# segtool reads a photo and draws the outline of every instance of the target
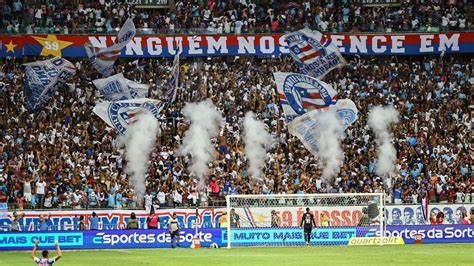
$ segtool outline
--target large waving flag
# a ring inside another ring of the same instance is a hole
[[[110,76],[113,70],[114,63],[120,54],[120,52],[135,35],[136,33],[136,29],[132,19],[130,17],[124,24],[118,34],[113,45],[105,48],[93,47],[91,43],[87,42],[84,46],[88,57],[91,62],[94,66],[102,75],[106,76]]]
[[[278,72],[274,72],[274,77],[276,84],[281,104],[286,117],[290,120],[297,116],[302,115],[309,110],[320,109],[325,108],[336,103],[337,101],[337,92],[328,84],[322,81],[303,74]]]
[[[324,109],[314,110],[294,119],[294,120],[289,123],[289,133],[297,137],[303,144],[313,155],[317,155],[318,150],[317,145],[317,141],[316,134],[319,129],[318,120],[318,115],[326,111],[331,109],[335,109],[338,118],[346,128],[356,121],[358,117],[358,110],[355,104],[352,100],[348,99],[341,99],[336,104]]]
[[[308,29],[304,29],[284,35],[289,47],[290,54],[296,62],[302,73],[313,77],[320,78],[335,68],[340,67],[346,64],[346,62],[340,53],[339,49],[332,42],[330,38],[326,38],[326,36],[319,32]]]
[[[148,85],[138,83],[124,78],[123,73],[117,74],[106,78],[93,80],[93,83],[97,88],[102,95],[109,101],[117,101],[138,98],[143,98],[147,96],[148,90]]]
[[[24,64],[23,65],[25,73],[25,86],[27,101],[27,108],[29,112],[36,112],[40,110],[44,104],[59,87],[62,84],[71,78],[77,72],[73,64],[67,60],[60,57],[54,57],[56,58]]]
[[[178,44],[177,48],[178,47],[175,52],[175,56],[173,61],[173,65],[171,71],[170,79],[168,83],[167,99],[168,103],[168,104],[172,104],[175,100],[179,81],[179,72],[180,62],[179,58],[181,53]]]
[[[113,102],[103,102],[99,103],[93,108],[93,112],[97,115],[103,120],[111,127],[115,128],[121,134],[125,134],[128,126],[136,121],[136,116],[144,110],[149,110],[158,120],[160,116],[160,113],[165,105],[162,101],[145,98],[135,99]]]

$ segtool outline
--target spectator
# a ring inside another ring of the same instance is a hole
[[[92,212],[92,216],[89,219],[89,229],[92,230],[99,230],[99,218],[95,212]]]
[[[25,217],[25,213],[19,214],[15,211],[14,211],[12,215],[11,222],[10,230],[13,231],[20,231],[20,223],[19,221]]]
[[[160,219],[158,215],[156,214],[155,213],[154,208],[152,208],[148,217],[147,218],[147,228],[150,229],[158,229],[158,225],[160,224]]]
[[[39,217],[39,230],[42,231],[49,231],[50,229],[50,225],[49,227],[50,221],[50,214],[40,214]]]
[[[39,207],[40,209],[44,207],[44,200],[47,184],[44,180],[44,178],[40,178],[36,183],[36,201],[38,205],[38,209]]]
[[[127,222],[127,227],[125,228],[130,229],[139,229],[139,222],[137,218],[136,219],[136,215],[133,211],[130,216],[130,218]]]

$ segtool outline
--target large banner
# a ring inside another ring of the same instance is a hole
[[[50,230],[73,230],[78,228],[78,219],[81,215],[85,217],[86,228],[89,224],[89,218],[92,214],[91,210],[76,210],[72,211],[55,211],[51,212],[39,211],[16,211],[19,213],[25,213],[25,217],[19,220],[21,231],[39,231],[40,215],[49,214],[51,219],[47,222]],[[121,229],[126,228],[126,224],[129,219],[132,212],[135,213],[142,229],[146,228],[146,219],[149,213],[143,210],[94,210],[99,218],[99,228],[105,230]],[[159,218],[161,227],[165,227],[173,213],[176,213],[177,217],[181,224],[182,228],[193,228],[196,221],[196,211],[192,209],[156,209],[155,211]],[[201,227],[208,228],[216,227],[219,219],[224,209],[200,209],[198,212],[199,221]],[[4,215],[0,215],[0,231],[7,231],[10,229],[12,214],[13,213],[9,212]]]
[[[272,56],[289,55],[289,49],[283,34],[246,34],[242,35],[196,35],[156,36],[150,35],[133,37],[120,52],[120,57],[173,57],[176,52],[176,44],[182,45],[181,56],[185,57],[202,56]],[[461,32],[457,33],[389,34],[324,34],[325,39],[330,39],[343,55],[406,55],[439,54],[443,51],[447,53],[474,53],[474,32]],[[87,57],[84,45],[88,42],[95,47],[108,47],[113,45],[116,37],[112,35],[59,35],[50,34],[46,35],[0,35],[1,46],[0,57],[39,56]]]
[[[39,211],[16,211],[20,213],[25,213],[25,217],[19,220],[21,231],[39,231],[40,214],[50,214],[52,219],[48,222],[50,230],[72,230],[78,227],[78,217],[84,215],[87,227],[89,217],[93,214],[91,210],[75,210],[71,211],[55,211],[51,212]],[[272,210],[276,211],[282,226],[297,226],[305,208],[301,207],[282,207],[276,208],[253,207],[249,208],[236,208],[236,213],[240,216],[241,224],[247,224],[257,228],[270,219]],[[320,206],[310,208],[314,215],[317,224],[320,224],[319,218],[322,211],[328,215],[332,226],[354,226],[358,224],[364,206]],[[420,205],[391,205],[386,207],[386,217],[388,225],[426,225]],[[96,210],[99,220],[100,229],[124,229],[132,211],[135,212],[140,223],[140,228],[146,228],[146,219],[149,213],[139,210]],[[474,206],[473,202],[469,204],[429,205],[429,213],[445,212],[445,224],[460,224],[462,207],[469,211]],[[196,210],[186,209],[157,209],[156,213],[160,218],[160,224],[165,225],[172,214],[176,213],[183,228],[192,228],[196,218]],[[201,226],[207,228],[217,227],[219,219],[225,208],[200,209],[199,214]],[[0,212],[0,231],[9,231],[11,223],[12,212],[5,212],[2,216]]]

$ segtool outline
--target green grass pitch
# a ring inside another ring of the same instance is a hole
[[[148,249],[63,251],[63,258],[54,265],[104,265],[108,266],[131,265],[161,265],[165,266],[180,265],[242,265],[246,266],[255,265],[261,266],[294,265],[377,265],[385,266],[390,265],[470,265],[474,265],[474,244],[425,244],[421,245],[387,246],[328,246],[306,247],[277,247],[218,249],[191,249],[187,248],[179,249]],[[34,265],[29,252],[19,251],[0,252],[0,265],[4,266],[15,265]],[[56,252],[51,252],[53,256]]]

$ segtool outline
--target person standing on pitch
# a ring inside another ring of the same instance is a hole
[[[172,218],[170,218],[168,223],[171,240],[171,248],[175,248],[174,244],[175,238],[176,236],[176,246],[179,247],[179,241],[180,225],[175,213],[173,213]]]
[[[39,241],[37,240],[34,247],[32,251],[32,257],[35,263],[42,266],[50,266],[52,265],[59,260],[62,256],[62,255],[58,242],[55,242],[55,243],[57,254],[55,257],[50,259],[48,250],[43,250],[42,253],[42,257],[41,259],[37,257],[36,256],[36,252],[39,245]]]
[[[314,215],[311,213],[309,208],[306,208],[306,211],[302,216],[300,224],[300,228],[302,225],[304,228],[304,238],[307,246],[310,246],[311,233],[313,225],[314,226],[316,226],[315,220],[314,219]],[[304,223],[304,227],[303,225]]]

